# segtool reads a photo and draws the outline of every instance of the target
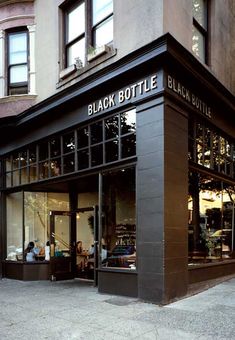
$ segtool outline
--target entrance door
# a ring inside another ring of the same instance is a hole
[[[76,222],[77,220],[76,227],[76,277],[81,278],[93,280],[95,285],[97,285],[97,271],[98,263],[97,248],[98,244],[97,217],[97,213],[98,209],[97,206],[92,207],[86,207],[77,209]]]
[[[73,261],[73,249],[71,239],[71,213],[63,211],[51,211],[50,214],[50,254],[51,280],[63,280],[70,279],[74,278]]]

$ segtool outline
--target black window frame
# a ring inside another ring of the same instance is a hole
[[[29,33],[27,27],[23,26],[24,27],[19,27],[12,29],[10,29],[6,31],[7,39],[7,54],[6,58],[7,66],[7,95],[12,95],[27,94],[29,89]],[[27,61],[22,63],[18,63],[10,64],[10,44],[9,40],[12,35],[22,34],[23,33],[27,34],[26,35],[27,47],[26,54],[27,52]],[[10,84],[10,71],[12,67],[17,66],[21,66],[26,64],[27,68],[27,80],[26,82],[24,81]]]
[[[193,50],[194,55],[195,55],[203,62],[208,65],[209,61],[209,36],[208,32],[209,28],[209,0],[203,0],[205,4],[205,10],[204,14],[206,22],[206,27],[203,27],[203,25],[199,23],[199,22],[195,17],[193,14],[193,27],[198,30],[201,35],[203,36],[204,40],[204,48],[203,55],[204,59],[202,60]],[[192,1],[192,7],[193,5],[193,0]]]

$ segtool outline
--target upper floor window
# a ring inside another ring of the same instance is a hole
[[[208,1],[206,0],[192,0],[193,25],[192,28],[192,50],[195,55],[200,58],[202,62],[207,63],[207,52],[208,30]]]
[[[8,44],[8,56],[7,60],[8,64],[8,95],[23,94],[28,93],[28,34],[27,30],[19,30],[21,31],[8,32],[7,38]]]
[[[89,49],[99,47],[109,43],[113,40],[113,0],[86,0],[82,1],[74,1],[71,5],[64,8],[65,30],[65,68],[76,63],[77,58],[79,58],[83,66],[86,64],[87,56]]]

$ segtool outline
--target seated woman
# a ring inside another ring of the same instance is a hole
[[[26,257],[26,261],[29,262],[35,261],[35,245],[33,241],[30,241],[28,245],[24,252]]]

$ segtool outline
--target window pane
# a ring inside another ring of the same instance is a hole
[[[45,161],[47,162],[40,162],[39,165],[39,180],[41,179],[45,179],[49,177],[49,162]]]
[[[97,145],[99,146],[92,147],[91,150],[91,166],[95,166],[100,165],[103,163],[103,145]]]
[[[108,142],[105,145],[105,162],[110,162],[118,160],[118,140],[112,140],[114,141]]]
[[[67,53],[67,66],[69,66],[76,63],[76,60],[74,60],[78,57],[80,58],[84,66],[85,62],[85,38],[82,38],[82,39],[75,43],[71,46],[68,48]]]
[[[121,158],[124,158],[134,156],[136,153],[136,136],[134,135],[129,135],[127,136],[122,138],[121,141]]]
[[[7,260],[23,260],[23,248],[22,250],[23,242],[22,236],[23,226],[23,211],[22,213],[23,199],[22,192],[18,192],[20,193],[16,193],[8,195],[6,201],[7,209]]]
[[[105,217],[102,221],[102,237],[107,254],[107,258],[102,260],[102,265],[106,267],[119,267],[134,270],[136,269],[136,214],[135,191],[135,171],[134,167],[129,169],[125,169],[115,172],[109,173],[103,176],[103,208],[102,215]]]
[[[75,158],[74,154],[69,154],[71,155],[64,156],[64,167],[63,172],[64,174],[74,172],[75,170],[75,162],[74,158]]]
[[[12,173],[11,172],[7,172],[6,175],[6,187],[11,187],[12,185],[12,181],[11,183],[12,177]]]
[[[36,164],[34,164],[30,166],[29,169],[29,178],[30,182],[33,182],[37,180],[37,168]]]
[[[119,131],[119,121],[118,116],[115,116],[105,120],[105,140],[113,138],[118,137]]]
[[[61,175],[61,159],[59,158],[52,160],[50,164],[51,171],[51,175],[52,177]]]
[[[25,82],[27,82],[28,78],[28,69],[27,65],[19,65],[17,66],[11,66],[10,71],[10,84]]]
[[[9,34],[9,64],[26,63],[27,61],[27,33],[26,32],[24,33]]]
[[[5,165],[6,171],[11,171],[12,170],[11,167],[11,157],[7,158],[5,160]]]
[[[98,26],[96,28],[94,31],[94,43],[95,47],[99,47],[103,45],[107,44],[112,41],[113,41],[113,17],[110,17],[110,18],[102,23]]]
[[[60,138],[58,137],[59,138],[54,138],[54,139],[50,141],[50,157],[52,158],[61,154]]]
[[[63,136],[63,152],[64,154],[67,153],[74,151],[75,147],[75,141],[74,132],[68,134]]]
[[[27,184],[28,182],[28,170],[27,172],[28,168],[26,167],[25,167],[21,169],[21,184]]]
[[[88,131],[88,127],[83,127],[85,128],[78,129],[77,133],[77,137],[78,149],[81,148],[88,146],[88,135],[89,137]]]
[[[40,253],[45,254],[44,248],[48,239],[49,235],[48,225],[47,210],[47,193],[43,193],[39,192],[35,193],[31,192],[25,192],[24,195],[25,232],[25,240],[24,249],[26,249],[30,241],[34,243],[34,255],[31,260],[35,260],[35,254],[37,257]],[[27,261],[27,254],[25,251],[25,260]]]
[[[93,144],[97,143],[102,142],[103,138],[103,128],[102,121],[100,121],[96,123],[91,125],[90,127],[91,137],[91,144]]]
[[[39,148],[39,160],[43,160],[47,159],[49,155],[48,150],[48,142],[42,142],[44,143],[40,143]]]
[[[204,62],[205,62],[205,37],[199,31],[196,27],[193,26],[192,31],[193,35],[192,36],[192,49],[193,53],[197,56]]]
[[[20,154],[16,153],[14,154],[13,155],[13,162],[12,160],[13,169],[18,169],[19,167],[19,155]]]
[[[67,39],[67,43],[71,41],[75,38],[77,37],[85,31],[85,4],[83,3],[77,7],[69,12],[67,20],[68,20],[68,28],[67,26],[68,32]]]
[[[121,115],[121,134],[125,134],[131,132],[135,132],[136,128],[136,110],[134,109],[132,110],[131,110],[122,114]]]
[[[19,182],[20,176],[20,171],[18,170],[14,171],[13,170],[12,176],[13,182],[13,186],[17,186],[21,183]]]
[[[93,25],[94,25],[102,20],[106,17],[113,12],[113,0],[93,0],[92,6],[93,10]]]
[[[88,149],[86,149],[84,150],[78,151],[77,155],[78,159],[78,170],[81,170],[89,167],[89,154]]]
[[[20,167],[23,167],[27,165],[27,151],[24,151],[20,152]]]
[[[193,0],[193,5],[192,9],[193,13],[193,16],[198,22],[202,27],[206,29],[207,25],[207,1],[205,0]]]
[[[35,163],[36,161],[36,147],[31,147],[29,150],[29,164]]]

